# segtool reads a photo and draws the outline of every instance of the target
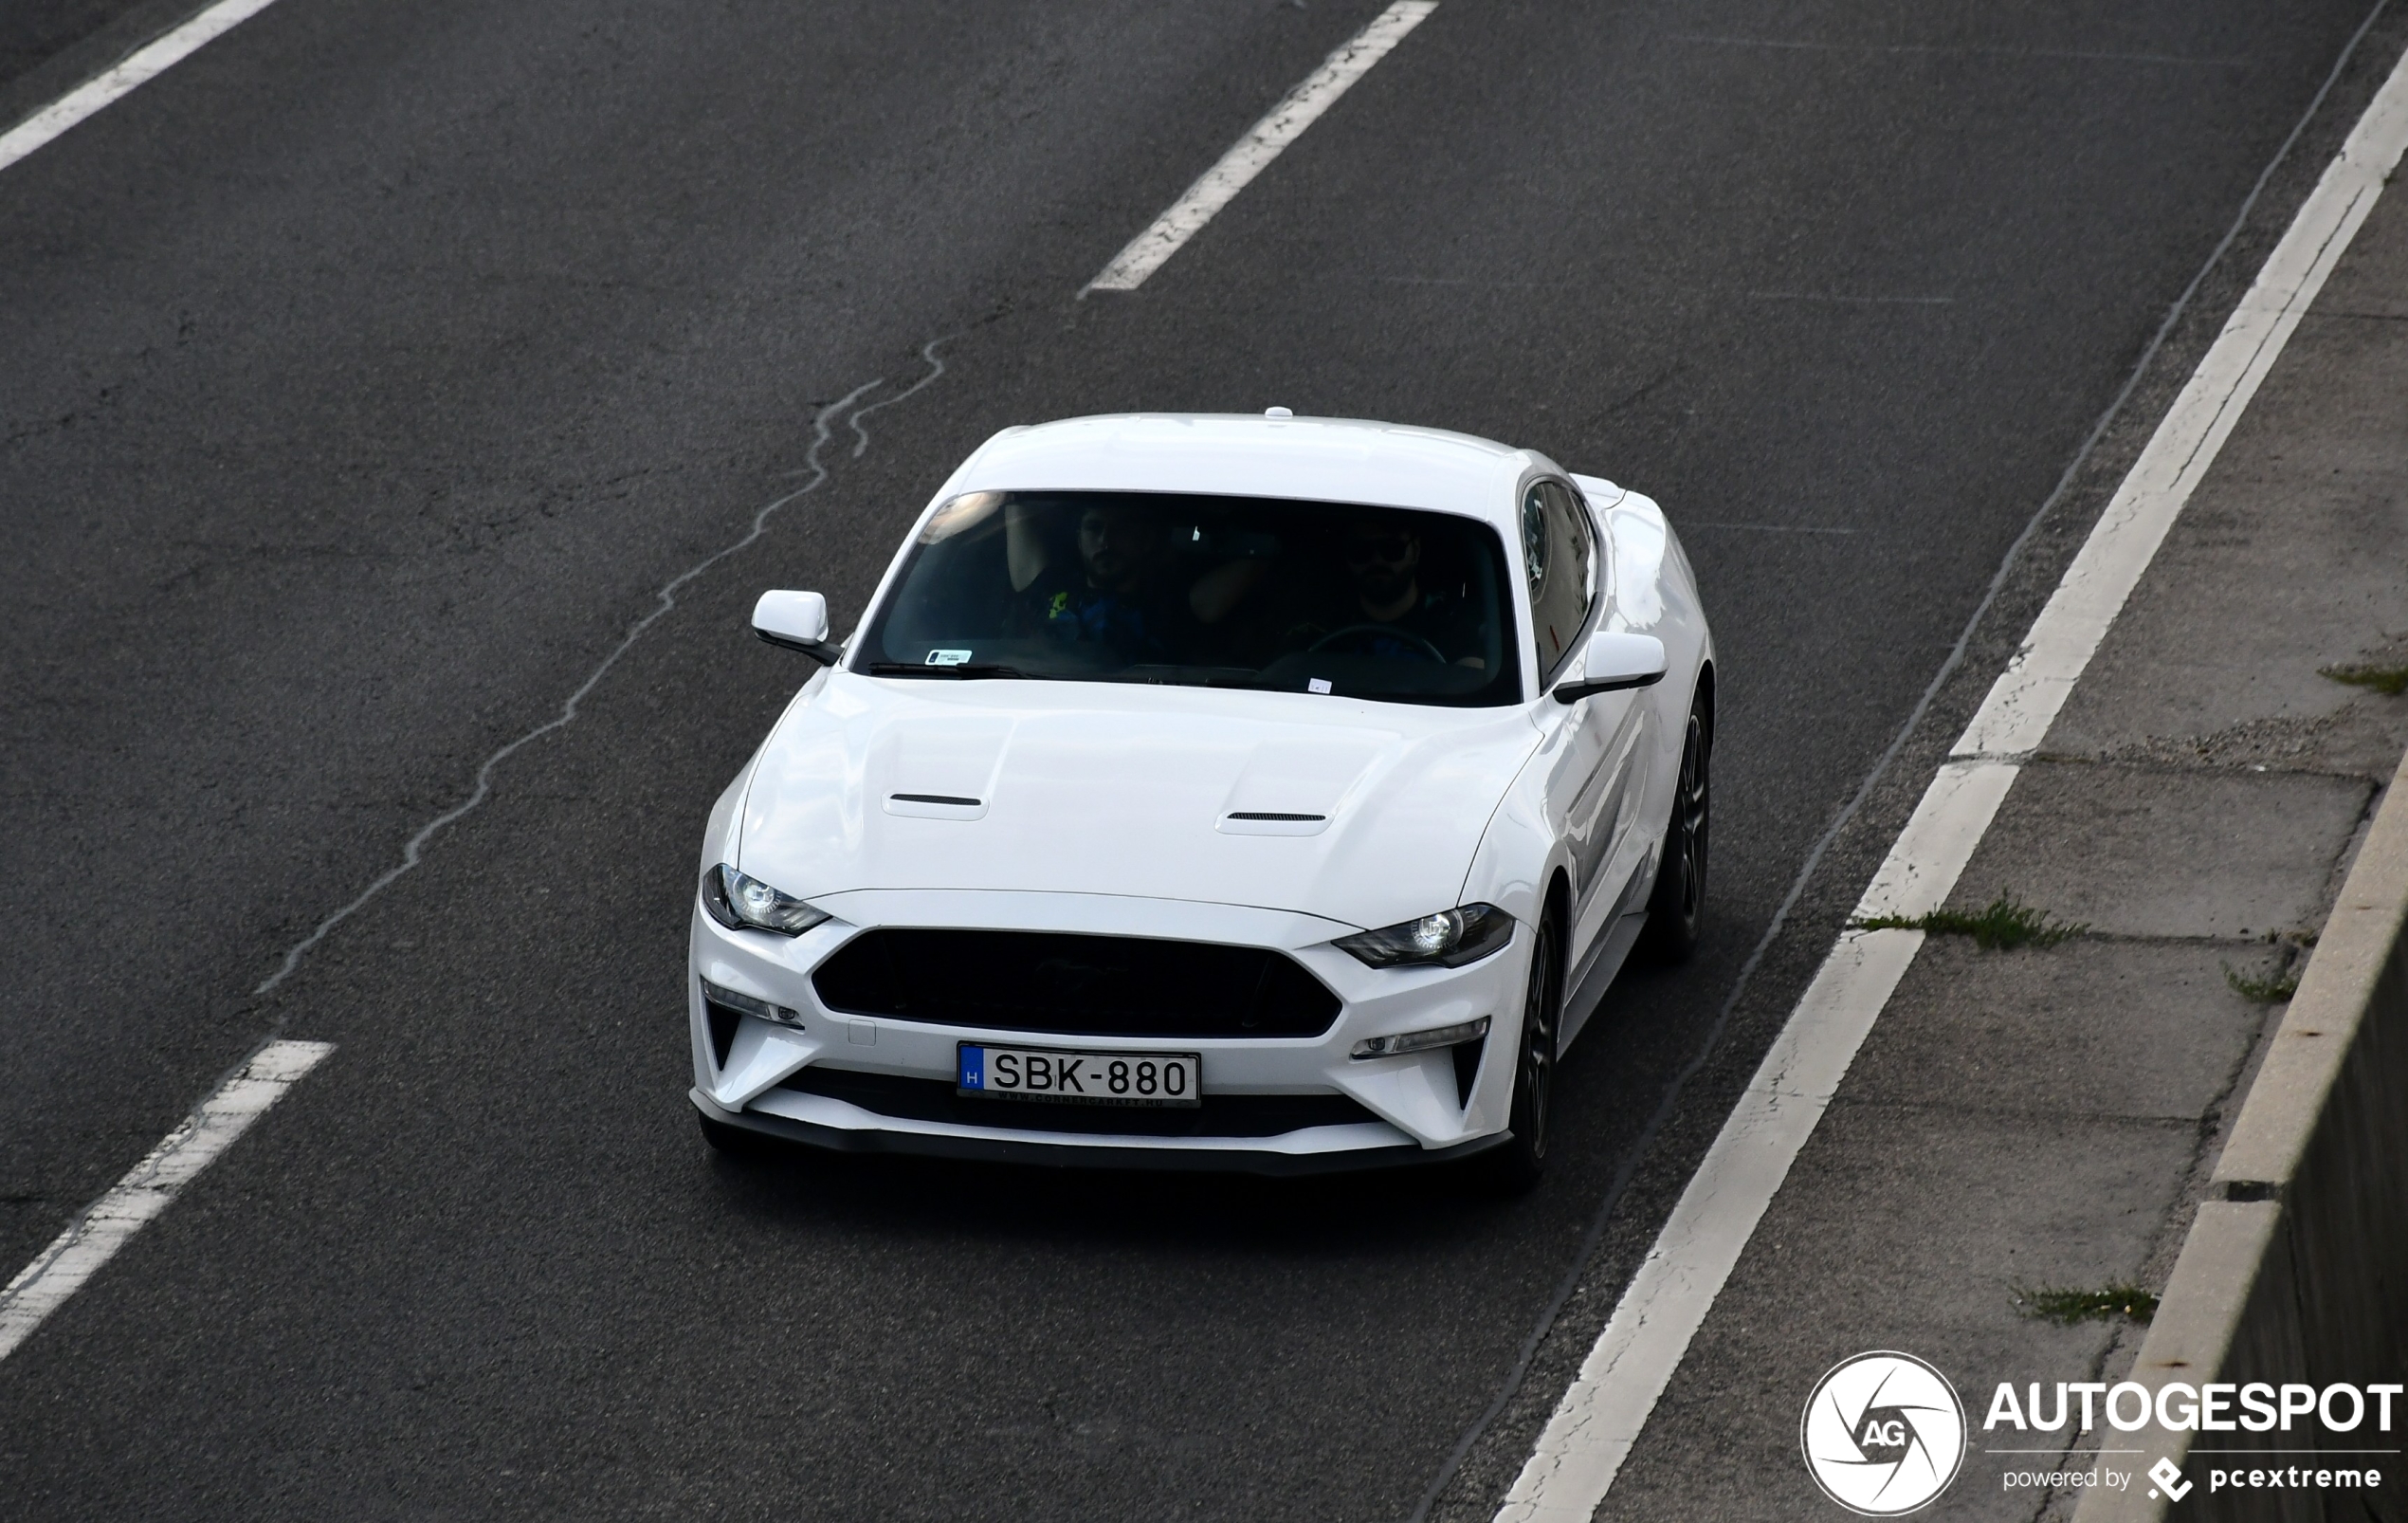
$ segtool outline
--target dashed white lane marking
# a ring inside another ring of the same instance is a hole
[[[1852,919],[1918,915],[1943,903],[2028,755],[2036,748],[2169,530],[2368,213],[2408,142],[2408,57],[2403,59],[2362,117],[2113,498],[2007,670],[1996,682],[1865,893]],[[1843,932],[1744,1092],[1560,1404],[1496,1516],[1498,1523],[1587,1523],[1609,1489],[1778,1189],[1923,941],[1920,931]]]
[[[47,1316],[74,1294],[271,1106],[335,1049],[331,1043],[281,1040],[268,1043],[33,1260],[0,1294],[0,1360],[11,1353]]]
[[[1135,290],[1187,242],[1359,79],[1437,8],[1437,0],[1398,0],[1338,49],[1251,128],[1166,211],[1127,245],[1081,292]]]
[[[270,6],[275,0],[222,0],[66,94],[0,137],[0,171],[9,167]]]

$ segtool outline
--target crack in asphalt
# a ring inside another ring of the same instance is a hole
[[[870,414],[906,400],[933,383],[944,374],[946,367],[937,353],[938,349],[961,336],[958,333],[932,339],[921,348],[920,357],[930,368],[928,373],[908,388],[882,401],[855,410],[848,420],[857,441],[849,453],[850,459],[861,459],[869,445],[869,437],[861,421]]]
[[[817,490],[832,474],[820,458],[839,418],[848,418],[856,439],[849,458],[860,459],[870,442],[861,419],[916,395],[946,373],[938,350],[958,335],[945,335],[923,345],[919,353],[930,370],[910,387],[881,402],[855,409],[856,402],[885,382],[883,376],[865,383],[817,410],[801,474],[808,480],[756,510],[744,534],[677,574],[657,590],[654,606],[636,618],[620,639],[561,704],[556,713],[491,752],[477,768],[470,796],[425,822],[405,843],[401,860],[374,878],[356,896],[320,920],[306,936],[287,948],[278,968],[251,991],[254,1000],[271,993],[297,970],[307,954],[339,926],[419,865],[432,837],[478,809],[491,796],[495,769],[523,747],[574,723],[583,703],[652,625],[678,606],[677,594],[691,581],[764,537],[774,517],[794,502]]]
[[[958,331],[928,341],[919,352],[929,371],[912,385],[882,402],[856,409],[861,398],[885,382],[878,377],[820,407],[813,416],[812,440],[798,474],[809,479],[754,511],[745,533],[678,573],[657,590],[654,606],[638,617],[550,717],[490,753],[478,767],[469,797],[428,820],[405,842],[401,861],[377,875],[354,898],[320,920],[306,936],[286,949],[278,968],[252,991],[254,1000],[272,992],[298,969],[305,956],[339,926],[421,863],[428,846],[440,832],[474,812],[491,796],[497,766],[532,742],[567,726],[578,717],[582,704],[652,625],[678,606],[678,594],[685,585],[764,537],[775,514],[823,486],[832,473],[821,457],[839,419],[849,418],[856,440],[850,458],[861,458],[870,439],[860,419],[908,398],[939,378],[947,368],[937,351],[961,335]],[[142,1186],[158,1173],[164,1154],[209,1121],[207,1110],[231,1081],[275,1043],[283,1021],[279,1017],[247,1054],[228,1069],[132,1177],[120,1181],[82,1208],[57,1240],[8,1284],[12,1293],[81,1239],[89,1222],[115,1192]],[[29,1195],[0,1197],[0,1204],[37,1203],[46,1198]]]

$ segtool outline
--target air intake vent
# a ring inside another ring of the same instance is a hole
[[[733,1042],[741,1023],[742,1014],[731,1006],[705,999],[705,1012],[715,1068],[725,1069]]]
[[[832,1010],[873,1017],[1010,1031],[1147,1037],[1313,1037],[1327,1031],[1341,1007],[1339,999],[1289,957],[1268,949],[1124,937],[1014,931],[887,928],[867,931],[839,949],[812,977],[819,999]]]
[[[1232,812],[1227,817],[1235,820],[1294,822],[1312,822],[1324,820],[1327,817],[1318,814],[1279,813],[1273,812]]]

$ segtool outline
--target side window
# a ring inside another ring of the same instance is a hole
[[[1534,647],[1542,683],[1551,682],[1571,653],[1596,597],[1595,547],[1587,515],[1565,485],[1544,480],[1526,490],[1522,508],[1522,538],[1524,570],[1529,584]]]

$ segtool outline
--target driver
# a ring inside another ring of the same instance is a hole
[[[1397,659],[1428,661],[1433,649],[1441,660],[1474,668],[1486,667],[1480,619],[1463,598],[1425,585],[1421,576],[1423,544],[1417,530],[1393,520],[1366,517],[1349,523],[1340,546],[1352,592],[1351,607],[1336,618],[1332,628],[1342,633],[1343,626],[1376,626],[1331,642],[1364,654]]]

